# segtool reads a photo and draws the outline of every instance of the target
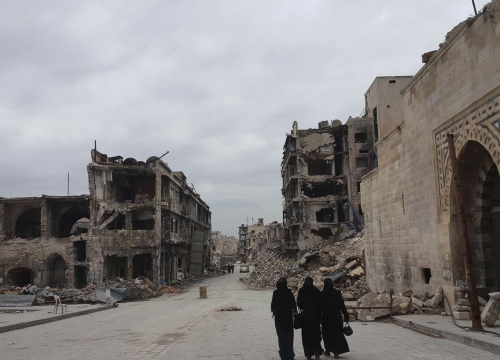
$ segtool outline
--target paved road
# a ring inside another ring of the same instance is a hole
[[[203,359],[231,359],[244,360],[279,359],[277,352],[277,340],[269,308],[271,291],[248,291],[239,280],[240,274],[236,273],[206,280],[203,285],[208,285],[209,299],[203,300],[199,299],[197,288],[185,293],[165,296],[146,302],[121,304],[119,308],[6,333],[0,335],[0,360],[20,359],[54,360],[87,359],[123,360],[128,359],[174,359],[178,360]],[[359,323],[353,323],[354,335],[348,338],[352,353],[344,355],[344,359],[375,360],[434,359],[439,360],[476,359],[489,360],[497,359],[496,355],[446,340],[431,338],[391,324],[373,323],[364,326]],[[296,331],[295,345],[296,359],[304,359],[300,339],[300,332]],[[221,312],[216,309],[232,305],[243,307],[242,312]]]

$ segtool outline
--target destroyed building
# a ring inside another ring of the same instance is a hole
[[[100,284],[105,279],[123,278],[127,279],[145,276],[157,284],[163,281],[168,283],[189,274],[202,274],[204,264],[209,261],[211,216],[209,208],[192,188],[187,185],[186,178],[182,172],[174,172],[160,159],[154,156],[143,162],[130,158],[123,160],[122,156],[109,157],[92,149],[92,162],[87,166],[90,195],[72,196],[47,196],[24,198],[0,198],[0,277],[6,282],[21,286],[31,283],[41,286],[82,288],[92,283]]]
[[[281,171],[283,183],[282,194],[284,198],[283,207],[284,241],[281,252],[295,254],[298,250],[333,236],[338,231],[340,224],[346,224],[359,230],[363,227],[363,213],[360,200],[360,190],[361,174],[374,166],[376,158],[373,152],[373,119],[369,117],[363,118],[351,118],[343,125],[339,120],[319,122],[318,129],[299,130],[297,121],[293,123],[291,134],[287,134],[283,152]]]
[[[368,282],[371,289],[377,291],[394,289],[395,293],[409,289],[421,293],[434,293],[437,287],[443,287],[448,299],[454,302],[466,281],[463,252],[459,237],[458,219],[452,178],[447,134],[454,134],[462,195],[464,199],[469,237],[472,245],[479,294],[484,297],[494,291],[500,291],[500,64],[500,0],[494,0],[477,15],[460,23],[448,33],[437,51],[428,52],[422,56],[423,66],[413,77],[382,77],[376,79],[366,94],[366,113],[375,119],[376,143],[378,166],[363,176],[361,189],[365,226],[365,251]]]
[[[257,224],[247,225],[242,224],[239,229],[238,257],[245,261],[251,261],[259,251],[266,249],[281,249],[281,247],[284,242],[284,233],[282,224],[275,221],[264,226],[264,219],[259,217]]]

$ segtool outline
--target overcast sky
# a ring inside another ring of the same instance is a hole
[[[285,137],[295,119],[301,128],[317,127],[318,121],[337,119],[344,121],[361,113],[364,106],[364,93],[376,76],[414,75],[421,66],[421,54],[438,48],[448,31],[473,13],[471,0],[329,0],[319,1],[263,0],[189,1],[1,1],[0,8],[0,197],[17,197],[66,194],[66,176],[70,172],[70,194],[88,194],[86,166],[96,139],[99,152],[144,160],[171,151],[164,159],[174,171],[183,171],[212,210],[212,229],[236,236],[238,226],[248,219],[263,217],[265,222],[282,221],[282,207],[280,165]],[[478,11],[486,4],[486,0],[476,0]]]

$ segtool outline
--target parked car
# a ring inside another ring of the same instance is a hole
[[[242,263],[241,260],[239,260],[235,262],[237,263],[235,264],[240,265]]]
[[[248,264],[241,264],[240,267],[240,273],[247,272],[247,273],[250,272],[250,268]]]

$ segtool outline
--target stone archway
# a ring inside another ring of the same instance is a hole
[[[43,278],[44,286],[57,287],[65,287],[67,282],[66,275],[67,266],[66,262],[58,253],[53,254],[47,258],[44,264],[44,269]]]
[[[83,209],[78,207],[72,207],[63,213],[59,220],[58,224],[57,233],[57,237],[62,238],[69,237],[74,234],[77,235],[81,233],[87,232],[89,226],[78,226],[78,224],[84,220],[88,220],[90,217],[88,210]]]
[[[20,215],[16,221],[15,230],[15,236],[21,238],[35,238],[41,236],[41,208],[30,208],[25,211]]]
[[[468,141],[462,148],[458,160],[459,170],[469,235],[475,260],[479,291],[484,295],[490,292],[500,290],[500,175],[497,167],[488,150],[481,143],[474,141]],[[459,235],[455,196],[452,183],[450,194],[450,241],[453,280],[465,280],[464,260]]]

